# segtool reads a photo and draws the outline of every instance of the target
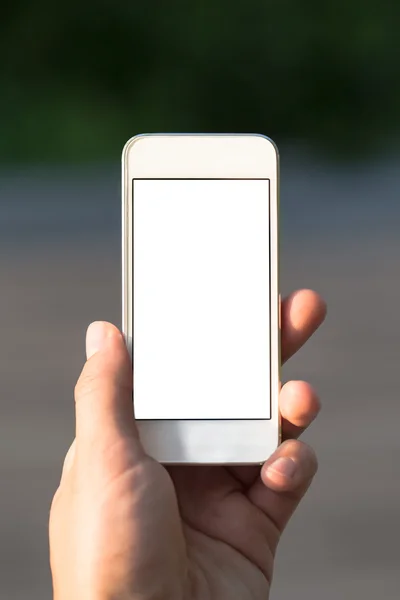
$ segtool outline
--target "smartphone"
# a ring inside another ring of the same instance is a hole
[[[262,135],[147,134],[134,137],[124,147],[122,160],[123,196],[122,206],[123,330],[132,359],[134,412],[141,441],[147,454],[164,464],[261,464],[270,456],[280,442],[280,421],[278,403],[280,372],[280,307],[278,287],[278,153],[273,141]]]

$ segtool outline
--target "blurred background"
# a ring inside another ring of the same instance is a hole
[[[0,258],[1,268],[0,317],[0,416],[0,598],[10,600],[51,600],[47,542],[48,514],[64,455],[74,435],[73,388],[84,360],[84,331],[91,320],[106,319],[120,324],[120,154],[126,139],[141,132],[260,132],[276,140],[281,151],[282,289],[285,294],[298,287],[313,287],[326,297],[330,312],[325,326],[285,369],[285,378],[308,379],[319,392],[324,406],[319,422],[304,437],[318,451],[321,469],[311,491],[285,533],[279,552],[272,599],[376,599],[384,591],[386,600],[397,598],[400,579],[400,491],[398,417],[398,307],[400,299],[399,109],[400,105],[399,42],[400,4],[383,0],[349,0],[345,3],[325,3],[315,0],[246,1],[92,2],[60,2],[16,0],[3,9],[0,30],[1,69],[0,74]]]

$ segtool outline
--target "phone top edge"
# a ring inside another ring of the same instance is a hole
[[[279,161],[279,150],[275,141],[267,135],[259,133],[209,133],[181,132],[183,133],[175,132],[153,132],[151,133],[143,133],[137,134],[128,139],[124,145],[122,151],[122,159],[125,159],[130,147],[142,139],[151,138],[166,138],[171,137],[175,138],[180,137],[185,138],[189,137],[198,138],[224,138],[228,137],[241,138],[260,138],[264,140],[269,144],[273,146],[278,163]]]
[[[267,136],[260,134],[167,134],[153,134],[138,134],[127,141],[123,149],[122,158],[123,168],[130,179],[258,179],[265,178],[277,180],[278,170],[279,155],[276,144]]]

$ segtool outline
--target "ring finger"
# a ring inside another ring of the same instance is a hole
[[[283,440],[292,439],[297,439],[301,434],[314,420],[317,416],[321,408],[320,401],[314,389],[307,383],[303,381],[290,381],[282,387],[279,400],[280,410],[282,417],[282,436]]]

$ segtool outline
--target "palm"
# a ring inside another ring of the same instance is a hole
[[[107,551],[102,558],[104,565],[110,564],[111,557],[119,556],[121,544],[125,549],[122,559],[125,564],[122,570],[130,573],[131,587],[141,591],[149,588],[149,580],[154,578],[153,569],[144,569],[143,565],[162,564],[157,570],[157,590],[166,597],[183,598],[187,600],[257,600],[267,597],[273,565],[273,556],[279,536],[279,529],[257,504],[257,484],[265,495],[265,486],[260,482],[260,467],[238,467],[174,466],[166,469],[145,455],[138,465],[130,440],[126,439],[114,449],[105,465],[107,474],[95,495],[100,500],[101,512],[110,515],[106,522],[102,518],[101,535],[109,541]],[[115,531],[123,532],[123,542],[115,535]],[[92,503],[92,515],[98,513]],[[164,590],[173,590],[175,594],[166,594]],[[147,598],[144,592],[140,597]]]
[[[176,490],[184,534],[187,546],[187,553],[194,582],[193,590],[202,589],[202,600],[204,596],[204,588],[209,592],[209,597],[223,600],[230,598],[256,599],[267,597],[273,564],[273,556],[279,536],[277,528],[269,518],[250,499],[253,481],[259,476],[260,467],[246,467],[231,469],[220,467],[174,467],[168,469]]]
[[[147,569],[137,569],[132,566],[156,563],[163,566],[157,570],[157,589],[163,596],[181,598],[188,600],[257,600],[267,597],[272,573],[274,551],[279,538],[279,529],[257,501],[258,483],[265,502],[265,493],[275,495],[260,482],[260,467],[226,468],[222,467],[180,466],[165,468],[146,456],[139,467],[131,463],[132,453],[130,445],[123,444],[108,466],[106,494],[101,503],[112,516],[104,535],[106,539],[114,540],[113,530],[120,527],[124,530],[126,551],[124,559],[130,567],[132,587],[142,590],[148,589]],[[166,594],[164,590],[174,590],[174,594]]]

